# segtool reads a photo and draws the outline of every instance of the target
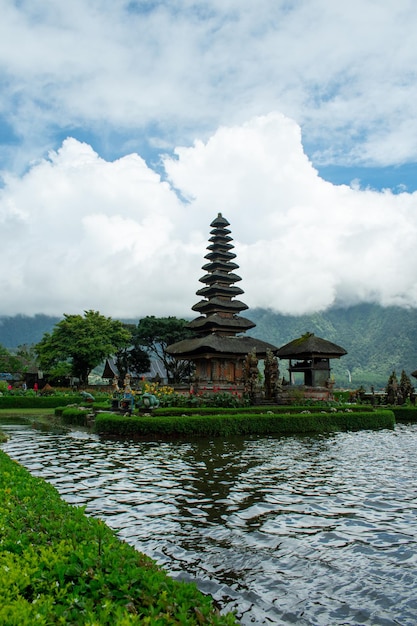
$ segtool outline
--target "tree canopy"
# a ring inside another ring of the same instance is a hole
[[[7,373],[14,373],[18,372],[22,370],[22,366],[21,359],[11,354],[5,347],[0,344],[0,372]]]
[[[131,338],[130,346],[121,348],[115,353],[115,360],[119,375],[120,380],[124,380],[125,376],[129,372],[133,373],[138,376],[146,372],[150,369],[150,358],[147,352],[138,345],[135,334],[136,327],[134,324],[124,323],[123,325],[129,333]]]
[[[106,358],[129,345],[131,338],[131,334],[120,321],[101,315],[98,311],[89,310],[84,312],[84,316],[64,314],[64,319],[57,323],[51,333],[45,333],[42,339],[35,347],[41,367],[46,371],[52,373],[58,372],[61,376],[64,370],[76,377],[78,377],[82,385],[88,384],[88,374]]]
[[[185,378],[189,376],[189,370],[190,366],[189,362],[177,360],[166,352],[166,348],[170,345],[179,341],[189,338],[192,334],[186,327],[188,321],[173,316],[160,318],[153,316],[147,316],[139,321],[137,328],[133,333],[133,340],[135,345],[145,347],[149,353],[159,359],[162,363],[167,373],[168,381],[175,383],[182,382]]]

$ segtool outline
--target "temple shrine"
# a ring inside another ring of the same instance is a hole
[[[276,353],[279,358],[289,360],[289,365],[288,369],[291,383],[296,383],[295,379],[296,375],[301,375],[303,379],[302,383],[307,387],[329,387],[331,383],[330,374],[331,370],[330,365],[330,359],[339,358],[347,353],[345,349],[331,342],[316,336],[309,332],[281,347]]]
[[[204,286],[195,293],[203,298],[191,308],[200,315],[187,325],[196,336],[168,346],[167,352],[176,358],[193,362],[195,369],[193,380],[195,389],[202,388],[220,390],[233,388],[242,392],[256,376],[258,359],[264,360],[277,350],[276,346],[243,334],[248,330],[255,327],[254,323],[239,314],[249,308],[246,304],[236,298],[244,293],[241,287],[234,285],[242,279],[234,272],[239,267],[234,261],[236,254],[232,252],[234,247],[228,227],[229,223],[220,212],[210,225],[212,229],[205,257],[208,261],[202,268],[206,273],[199,279]]]

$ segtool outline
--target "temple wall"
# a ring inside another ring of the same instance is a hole
[[[278,402],[283,405],[290,404],[296,404],[301,400],[323,401],[325,402],[334,400],[332,389],[328,387],[314,387],[295,385],[287,385],[282,388],[282,392],[280,393]]]
[[[243,368],[242,359],[235,360],[212,358],[210,359],[201,359],[195,362],[196,367],[195,376],[200,384],[212,384],[216,385],[221,384],[232,384],[241,383],[243,376]]]

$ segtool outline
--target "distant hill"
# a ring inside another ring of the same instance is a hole
[[[63,318],[44,315],[39,314],[34,316],[17,315],[10,317],[0,316],[0,344],[9,349],[13,349],[21,345],[31,345],[39,342],[42,338],[45,332],[50,332],[56,324]]]
[[[355,387],[364,386],[385,387],[389,376],[394,369],[398,376],[404,368],[408,375],[417,369],[417,309],[407,309],[396,307],[383,307],[372,304],[362,304],[346,308],[331,308],[324,312],[300,316],[285,316],[267,310],[253,309],[248,312],[248,317],[258,325],[250,332],[253,336],[269,341],[279,347],[307,332],[311,332],[343,347],[349,353],[340,359],[331,361],[332,373],[335,377],[337,386]],[[287,375],[285,363],[280,366],[281,374]]]
[[[347,355],[331,363],[337,386],[354,387],[373,385],[377,388],[384,387],[393,369],[399,375],[403,369],[409,374],[417,369],[417,309],[405,309],[397,307],[383,307],[372,304],[362,304],[347,308],[331,308],[324,312],[300,316],[286,316],[263,309],[250,309],[246,316],[256,323],[256,328],[250,331],[251,335],[269,342],[279,347],[307,332],[312,332],[316,335],[338,344],[347,350]],[[30,316],[19,315],[12,317],[0,317],[0,344],[10,349],[23,344],[30,345],[39,342],[45,332],[50,332],[61,318],[42,315]],[[284,361],[280,365],[281,375],[287,376],[286,365]],[[132,323],[136,320],[123,320]]]

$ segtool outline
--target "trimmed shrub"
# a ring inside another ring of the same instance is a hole
[[[53,408],[70,404],[82,402],[81,396],[68,396],[68,397],[61,395],[50,396],[20,395],[6,395],[4,396],[0,396],[0,409],[36,408],[44,408],[53,409]]]
[[[394,412],[387,410],[347,413],[313,413],[305,412],[294,414],[262,414],[252,415],[243,413],[235,414],[178,416],[166,417],[126,417],[110,413],[101,413],[96,416],[95,425],[95,431],[101,435],[128,437],[132,438],[152,436],[165,437],[200,436],[228,436],[232,435],[320,433],[324,432],[369,429],[390,428],[395,426]]]
[[[390,408],[394,414],[396,421],[417,421],[417,408],[408,406],[392,406]]]
[[[88,409],[81,409],[76,407],[72,407],[64,408],[60,407],[59,412],[56,409],[55,414],[60,415],[64,423],[69,424],[83,426],[87,426],[87,416],[92,412]]]
[[[252,414],[252,415],[269,413],[280,414],[293,414],[300,413],[307,410],[307,406],[289,405],[252,405],[247,407],[231,408],[203,407],[192,407],[188,408],[182,407],[158,408],[153,410],[152,414],[156,416],[171,416],[194,415],[236,415],[237,411],[240,414]],[[348,407],[340,406],[331,408],[332,411],[336,410],[343,412],[347,411],[352,412],[369,412],[369,406],[353,405]],[[308,410],[315,413],[324,410],[329,411],[329,407],[316,403],[314,406],[309,406]]]

